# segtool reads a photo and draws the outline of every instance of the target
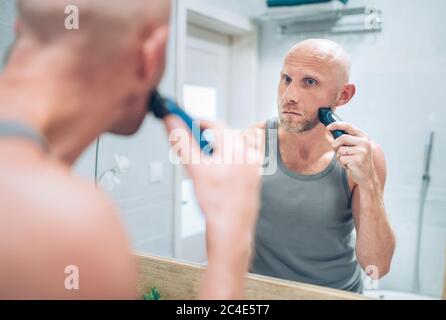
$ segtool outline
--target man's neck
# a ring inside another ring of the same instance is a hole
[[[330,135],[322,124],[308,131],[296,133],[285,131],[279,124],[279,138],[281,149],[282,151],[286,151],[287,157],[293,159],[298,162],[306,162],[311,163],[315,162],[328,153],[332,151]]]
[[[72,165],[84,150],[106,128],[98,128],[98,117],[90,113],[95,108],[89,108],[79,100],[79,95],[72,90],[67,82],[51,77],[48,72],[35,73],[31,75],[21,73],[16,70],[6,72],[0,79],[0,121],[16,121],[28,126],[38,132],[47,140],[52,154],[70,166]],[[35,74],[42,74],[41,78]]]

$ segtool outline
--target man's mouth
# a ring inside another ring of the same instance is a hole
[[[291,111],[283,111],[282,113],[284,114],[288,114],[297,116],[301,116],[303,115],[297,112]]]

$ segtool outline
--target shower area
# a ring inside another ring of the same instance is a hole
[[[371,297],[385,299],[439,299],[444,289],[443,279],[445,270],[446,248],[446,208],[444,184],[441,168],[445,154],[446,135],[444,130],[432,131],[420,130],[419,134],[423,138],[418,140],[417,152],[415,156],[415,150],[407,150],[405,157],[412,151],[413,163],[408,160],[404,166],[407,176],[399,178],[411,180],[412,185],[403,184],[395,188],[390,184],[385,196],[386,207],[397,238],[397,245],[390,273],[380,281],[378,290],[368,290],[364,293]],[[401,152],[401,148],[395,148],[394,154]]]

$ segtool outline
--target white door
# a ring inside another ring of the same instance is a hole
[[[230,37],[189,24],[188,26],[185,62],[185,78],[183,90],[183,99],[185,108],[195,119],[217,120],[215,119],[226,121],[228,117],[227,112],[227,102],[230,101],[228,87],[230,60]],[[181,258],[190,261],[201,263],[206,262],[205,229],[204,219],[196,200],[192,182],[185,175],[182,184],[182,198],[181,221],[182,230],[181,241]]]

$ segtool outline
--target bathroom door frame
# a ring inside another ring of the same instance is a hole
[[[176,98],[182,105],[183,95],[183,87],[185,83],[185,55],[187,47],[187,27],[189,23],[211,31],[220,33],[231,37],[230,51],[229,90],[231,92],[227,107],[228,123],[235,128],[244,129],[253,124],[256,118],[255,108],[256,104],[257,76],[258,67],[257,44],[257,27],[250,19],[210,5],[202,0],[175,0],[175,11],[172,18],[175,19],[176,51],[175,86]],[[173,253],[175,258],[180,258],[182,253],[181,220],[181,184],[184,173],[181,167],[175,165],[173,177],[174,181],[173,211]],[[232,73],[231,70],[238,70]]]

